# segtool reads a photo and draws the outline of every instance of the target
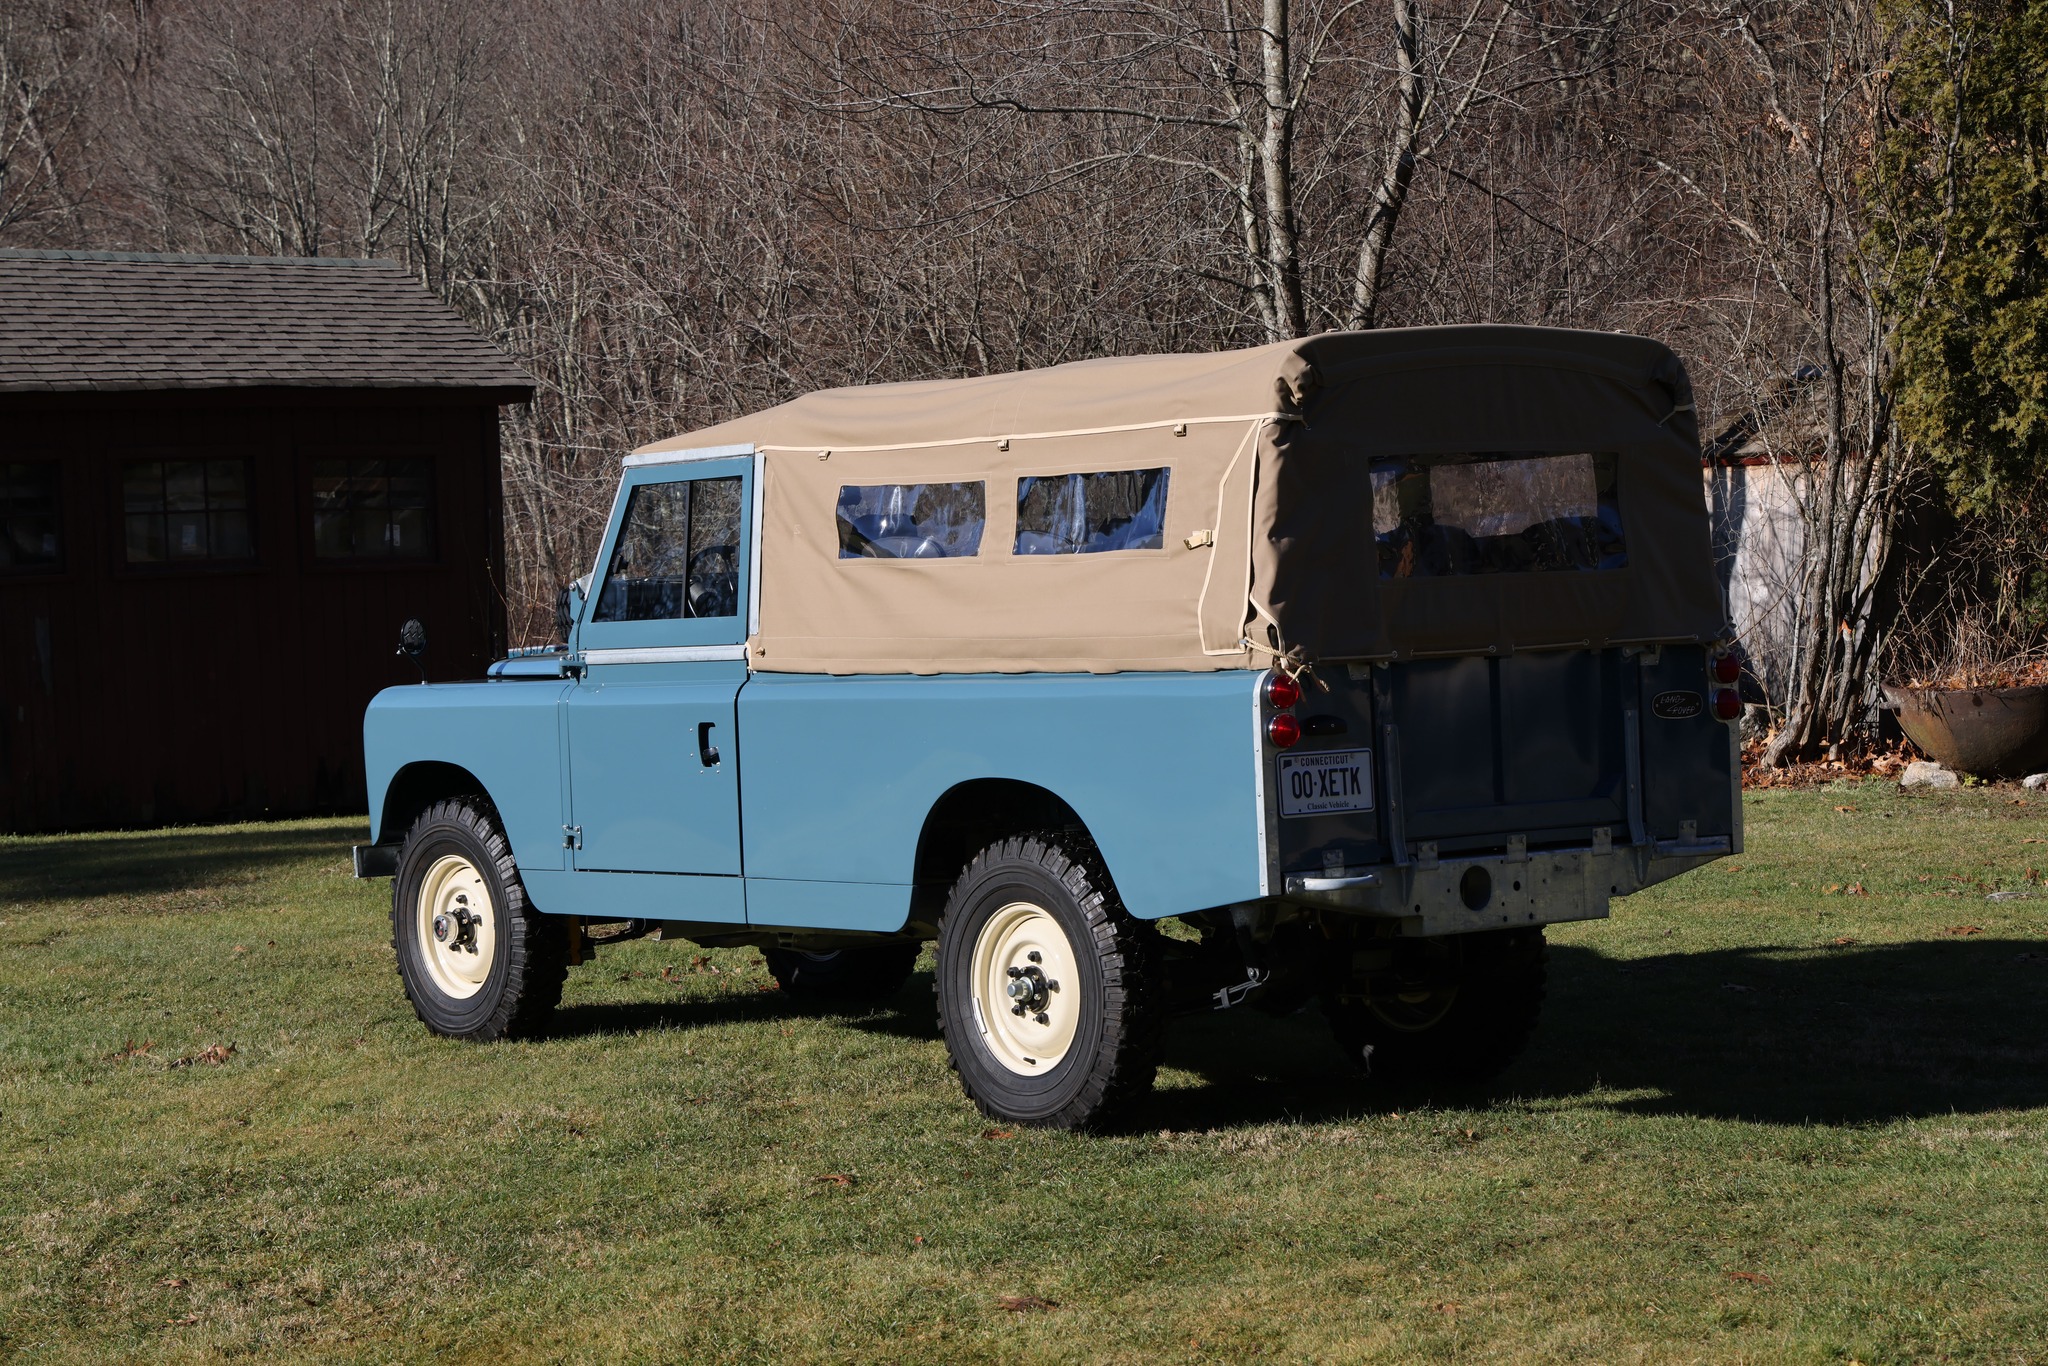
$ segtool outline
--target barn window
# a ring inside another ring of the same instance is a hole
[[[840,558],[918,559],[975,556],[978,552],[986,517],[984,482],[972,482],[840,487],[837,504]]]
[[[250,559],[253,553],[246,460],[187,460],[183,461],[130,461],[123,466],[123,497],[126,561],[131,564],[147,564]]]
[[[318,459],[313,461],[314,555],[321,559],[426,559],[435,553],[433,462],[423,459]]]
[[[1164,516],[1169,482],[1168,468],[1021,478],[1018,485],[1017,526],[1014,553],[1021,555],[1075,554],[1162,548]]]
[[[58,465],[53,461],[0,463],[0,569],[32,569],[56,567],[60,562],[61,545],[58,506]]]
[[[1381,578],[1436,577],[1510,572],[1591,571],[1625,568],[1628,560],[1616,485],[1616,457],[1611,453],[1489,453],[1380,461],[1372,466],[1373,522]]]

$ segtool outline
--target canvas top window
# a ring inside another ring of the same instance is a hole
[[[840,559],[925,559],[977,556],[986,522],[986,490],[983,481],[945,483],[841,486],[837,497],[836,514]]]
[[[1628,560],[1613,453],[1493,453],[1385,459],[1372,466],[1373,522],[1381,579],[1529,572],[1603,571],[1624,568]]]
[[[1016,538],[1013,549],[1017,555],[1061,555],[1162,549],[1170,469],[1159,468],[1027,477],[1018,481]]]

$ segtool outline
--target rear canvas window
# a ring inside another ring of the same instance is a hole
[[[1381,579],[1496,573],[1605,570],[1626,567],[1627,554],[1616,490],[1616,456],[1612,453],[1485,453],[1385,460],[1372,466],[1373,520]]]
[[[921,559],[974,556],[978,553],[986,518],[985,483],[971,482],[897,485],[842,486],[838,492],[837,519],[841,558]]]
[[[1013,553],[1020,555],[1074,554],[1161,548],[1169,477],[1168,468],[1147,469],[1021,478],[1018,485],[1017,530]]]

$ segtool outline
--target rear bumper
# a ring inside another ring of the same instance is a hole
[[[1422,858],[1408,864],[1359,869],[1334,868],[1321,875],[1290,874],[1284,881],[1285,901],[1397,921],[1403,934],[1428,937],[1607,917],[1611,898],[1626,895],[1733,852],[1733,841],[1723,837],[1690,841],[1665,841],[1643,846],[1590,846],[1474,857]]]
[[[396,875],[399,846],[394,844],[353,845],[354,876],[358,879],[387,878]]]

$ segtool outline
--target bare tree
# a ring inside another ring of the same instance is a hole
[[[1069,157],[1009,168],[1012,181],[998,203],[1012,203],[1082,178],[1155,174],[1189,179],[1205,195],[1206,259],[1194,268],[1230,288],[1263,337],[1278,340],[1333,326],[1368,327],[1380,318],[1395,234],[1418,167],[1444,159],[1474,115],[1524,89],[1555,80],[1562,44],[1506,0],[1472,0],[1459,7],[1395,0],[1385,7],[1360,1],[1133,0],[1080,10],[1042,0],[993,0],[983,5],[855,14],[826,42],[796,34],[838,112],[1027,118],[1101,129],[1099,144]],[[1361,140],[1378,152],[1360,157]]]
[[[81,231],[79,204],[88,165],[71,163],[84,133],[83,90],[94,38],[64,6],[30,1],[0,10],[0,234],[39,239]]]
[[[1677,186],[1705,230],[1701,238],[1733,265],[1727,291],[1700,303],[1722,374],[1736,392],[1738,408],[1759,414],[1756,437],[1786,466],[1805,526],[1805,552],[1796,586],[1794,654],[1781,725],[1764,756],[1772,765],[1852,744],[1873,700],[1883,605],[1895,572],[1894,532],[1910,491],[1910,452],[1897,441],[1889,385],[1897,315],[1885,263],[1870,256],[1871,171],[1888,116],[1884,87],[1885,41],[1872,11],[1850,0],[1804,5],[1742,0],[1704,11],[1705,25],[1688,51],[1695,111],[1671,146],[1641,149],[1646,162]]]

